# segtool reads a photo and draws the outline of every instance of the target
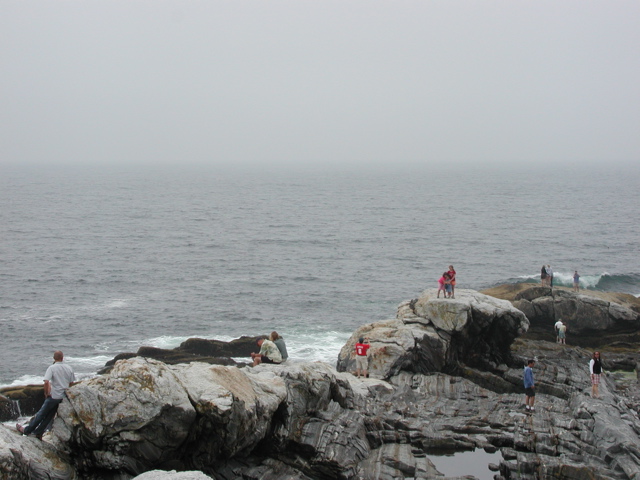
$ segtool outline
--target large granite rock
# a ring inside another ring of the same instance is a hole
[[[430,291],[417,300],[401,304],[396,319],[364,326],[354,336],[370,336],[373,347],[372,369],[387,380],[369,378],[361,380],[322,363],[294,363],[243,368],[196,363],[171,365],[140,357],[117,361],[110,373],[75,385],[61,405],[52,435],[43,442],[0,425],[0,478],[40,478],[102,480],[126,480],[164,470],[164,478],[214,478],[218,480],[432,479],[444,476],[436,467],[438,455],[482,449],[494,458],[491,462],[500,479],[568,479],[640,480],[640,386],[635,378],[616,373],[603,377],[599,398],[591,398],[588,364],[592,351],[578,347],[515,337],[526,330],[526,317],[507,302],[488,300],[474,292],[458,292],[456,301],[434,299]],[[536,413],[526,413],[523,407],[522,370],[527,358],[536,358]],[[469,479],[483,467],[474,462],[468,466]],[[604,369],[612,369],[607,351],[603,352]],[[353,338],[342,351],[351,353]],[[617,357],[615,365],[627,365]]]
[[[30,479],[74,480],[79,478],[75,469],[65,454],[50,443],[39,440],[34,437],[22,436],[18,432],[0,424],[0,478],[10,480]]]
[[[151,359],[135,358],[118,362],[109,375],[97,377],[76,385],[68,390],[67,399],[60,404],[53,432],[66,452],[73,456],[81,469],[102,469],[114,471],[121,470],[135,474],[142,473],[156,466],[170,465],[176,453],[187,438],[196,417],[196,410],[176,373],[167,365]]]
[[[283,381],[271,372],[257,369],[248,370],[197,363],[170,366],[154,360],[138,357],[118,362],[109,374],[89,380],[70,389],[67,400],[59,408],[59,421],[55,425],[53,432],[68,453],[83,452],[77,462],[90,470],[101,469],[139,474],[153,468],[163,468],[192,466],[198,469],[213,463],[219,458],[230,458],[245,449],[253,449],[266,435],[270,428],[272,417],[286,395]]]
[[[371,343],[369,365],[369,373],[386,379],[402,371],[425,373],[441,372],[458,374],[463,366],[493,370],[510,361],[510,346],[514,339],[528,330],[529,323],[524,314],[509,303],[471,290],[457,289],[455,299],[437,298],[437,290],[426,290],[417,300],[403,302],[398,308],[396,319],[365,325],[356,330],[340,352],[337,367],[338,371],[353,371],[355,367],[355,345],[360,337],[367,337]]]
[[[164,349],[146,346],[140,347],[136,353],[120,353],[106,363],[104,367],[97,372],[101,375],[109,373],[117,361],[138,357],[155,359],[169,365],[188,364],[194,362],[201,362],[216,365],[234,366],[245,367],[249,362],[236,361],[232,358],[246,358],[250,360],[250,353],[257,351],[256,341],[258,337],[248,337],[244,336],[227,342],[207,339],[191,338],[182,343],[179,347],[172,349]],[[44,402],[43,385],[38,385],[7,387],[0,389],[0,422],[15,420],[23,416],[32,416],[37,412]]]
[[[539,390],[534,414],[525,414],[522,393],[499,393],[458,376],[400,371],[387,381],[372,379],[359,380],[319,362],[242,369],[201,364],[170,366],[139,358],[121,361],[101,383],[96,379],[73,386],[56,419],[51,443],[25,437],[0,425],[0,467],[11,479],[41,478],[123,480],[155,470],[198,470],[217,480],[238,479],[429,479],[443,476],[435,466],[439,454],[482,449],[495,456],[492,462],[502,478],[530,480],[592,478],[616,480],[640,480],[640,389],[624,390],[609,375],[602,380],[600,399],[591,399],[587,364],[590,352],[576,347],[529,341],[516,343],[512,363],[503,374],[503,381],[521,385],[523,358],[538,356],[534,370]],[[479,471],[482,465],[469,464],[469,475]],[[55,472],[50,478],[36,472]]]
[[[557,320],[562,320],[567,326],[567,338],[570,343],[585,346],[600,347],[607,343],[619,341],[640,343],[640,314],[627,306],[594,296],[589,293],[576,293],[563,289],[540,287],[530,287],[515,294],[512,301],[513,305],[524,313],[531,323],[532,333],[536,333],[538,338],[552,340],[555,336],[553,327]]]

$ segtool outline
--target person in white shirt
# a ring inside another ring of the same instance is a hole
[[[562,320],[560,319],[554,324],[554,328],[556,335],[556,341],[557,343],[561,343],[560,340],[560,328],[563,324]]]
[[[62,351],[55,351],[53,357],[55,363],[47,368],[44,378],[44,392],[45,400],[41,408],[25,427],[17,423],[16,428],[20,433],[27,435],[32,434],[41,439],[47,427],[53,420],[57,412],[59,405],[65,397],[66,391],[76,380],[75,375],[71,367],[63,362],[64,356]]]

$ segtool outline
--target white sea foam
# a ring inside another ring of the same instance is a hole
[[[610,275],[606,272],[601,274],[591,275],[580,275],[579,284],[581,288],[586,288],[595,289],[602,278]],[[553,274],[554,276],[553,281],[555,286],[566,286],[568,287],[573,285],[573,272],[567,273],[558,271]],[[518,278],[525,282],[532,281],[540,281],[540,273],[533,274],[521,275],[516,278]]]
[[[66,355],[65,358],[66,363],[73,367],[83,368],[88,367],[99,368],[103,367],[106,362],[113,358],[110,356],[101,355],[90,357],[75,357]]]
[[[43,379],[44,371],[41,376],[28,375],[24,375],[18,378],[12,382],[7,384],[0,385],[0,388],[17,386],[32,385],[43,385]]]

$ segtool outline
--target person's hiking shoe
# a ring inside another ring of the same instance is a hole
[[[16,430],[20,433],[24,435],[24,426],[19,423],[17,423],[16,426]]]
[[[531,412],[534,412],[535,410],[534,406],[533,408],[532,406],[530,409]]]
[[[526,411],[530,411],[531,407],[530,408],[527,404],[525,407]]]

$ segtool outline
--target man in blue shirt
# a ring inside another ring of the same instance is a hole
[[[524,369],[524,373],[525,401],[525,406],[526,410],[531,412],[535,411],[534,407],[535,397],[535,385],[532,367],[534,366],[535,361],[531,359],[527,361],[527,365]]]

